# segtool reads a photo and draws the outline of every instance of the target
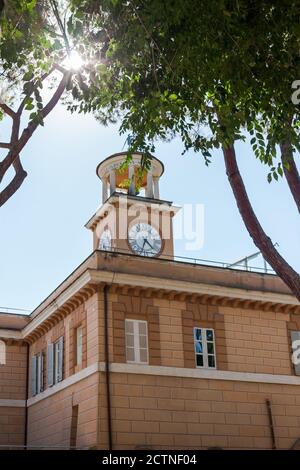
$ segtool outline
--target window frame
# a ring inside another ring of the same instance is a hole
[[[216,345],[215,336],[215,332],[214,328],[206,328],[194,326],[193,331],[193,340],[194,346],[195,364],[196,368],[202,369],[206,369],[211,370],[209,369],[217,370]],[[200,342],[200,341],[196,339],[196,330],[201,330],[202,353],[197,353],[196,348],[196,344]],[[197,364],[197,355],[202,355],[203,359],[203,366]],[[207,331],[213,331],[213,341],[207,340]],[[209,366],[208,359],[209,355],[214,357],[214,366]],[[208,346],[207,348],[208,343],[212,343],[213,347],[214,353],[208,353]]]
[[[64,364],[63,366],[64,359],[63,355],[64,353],[63,340],[63,336],[57,339],[53,344],[54,351],[53,358],[53,385],[57,384],[63,380],[63,370]],[[62,365],[61,376],[60,375],[60,361]],[[62,355],[62,357],[60,360],[60,355]]]
[[[43,352],[40,352],[40,353],[36,355],[36,394],[38,394],[44,391],[44,356]]]
[[[133,364],[149,365],[149,352],[148,329],[148,322],[145,320],[125,319],[125,351],[126,363]],[[146,334],[141,336],[146,336],[146,347],[141,347],[140,340],[139,324],[145,324]],[[134,360],[129,360],[127,352],[128,348],[133,348],[134,352]],[[142,362],[141,357],[141,350],[146,350],[147,356],[147,360]],[[133,335],[133,346],[128,346],[127,342],[127,338],[129,335]],[[133,333],[128,333],[126,326],[129,322],[133,324]]]
[[[42,351],[38,353],[37,353],[32,356],[32,367],[35,367],[34,368],[31,372],[32,388],[31,392],[33,397],[39,394],[44,391],[44,355]]]

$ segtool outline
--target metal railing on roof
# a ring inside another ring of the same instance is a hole
[[[179,256],[175,255],[173,256],[164,254],[164,255],[159,257],[160,260],[172,261],[202,266],[207,266],[233,270],[239,270],[248,272],[265,274],[276,275],[275,271],[273,269],[269,268],[264,265],[264,267],[250,266],[249,264],[229,263],[192,257]],[[110,253],[116,255],[128,255],[133,257],[140,258],[156,259],[155,257],[138,255],[133,253],[129,250],[121,249],[117,249],[103,250],[99,249],[98,251],[102,253]]]
[[[0,312],[3,313],[13,314],[20,315],[25,315],[31,312],[29,311],[31,310],[17,308],[5,307],[1,307],[0,305]]]

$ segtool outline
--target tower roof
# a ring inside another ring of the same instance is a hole
[[[108,157],[101,162],[99,164],[96,169],[96,173],[101,180],[107,175],[112,168],[118,168],[124,162],[125,158],[128,154],[128,152],[119,152],[114,154],[113,154]],[[153,176],[157,177],[161,177],[164,172],[164,166],[162,162],[158,159],[152,155],[150,155],[152,166]],[[141,152],[134,152],[132,155],[132,159],[134,164],[139,166],[141,159],[144,154]]]

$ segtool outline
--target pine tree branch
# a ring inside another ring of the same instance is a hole
[[[300,214],[300,177],[293,155],[292,147],[290,143],[286,142],[286,143],[280,143],[282,165],[285,176],[289,187]]]
[[[228,148],[223,148],[223,152],[228,179],[230,184],[240,213],[246,227],[251,237],[265,259],[279,276],[288,286],[300,301],[300,276],[286,261],[278,252],[274,246],[271,240],[264,231],[257,218],[250,201],[241,175],[238,168],[234,146],[233,145]]]

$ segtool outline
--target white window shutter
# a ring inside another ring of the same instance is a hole
[[[129,363],[148,363],[148,343],[147,322],[142,320],[133,320],[125,319],[125,329],[126,351],[126,361]]]
[[[294,365],[295,373],[297,376],[300,376],[300,350],[299,346],[300,344],[299,342],[297,346],[293,348],[293,361]],[[299,341],[300,343],[300,331],[291,331],[291,336],[292,346],[295,341]],[[299,364],[295,363],[295,358]]]
[[[63,379],[63,347],[64,343],[63,342],[64,338],[62,337],[60,337],[58,341],[59,348],[58,361],[58,376],[57,378],[58,382],[62,381]]]
[[[78,365],[82,365],[82,342],[83,330],[81,326],[77,328],[76,333],[76,364]]]
[[[31,386],[32,396],[35,396],[37,393],[37,357],[35,356],[32,357],[31,366]]]
[[[54,380],[54,347],[53,343],[50,343],[47,348],[47,368],[48,384],[49,386],[53,386]]]
[[[40,355],[40,369],[39,386],[39,392],[42,392],[44,389],[44,355],[42,352]]]

